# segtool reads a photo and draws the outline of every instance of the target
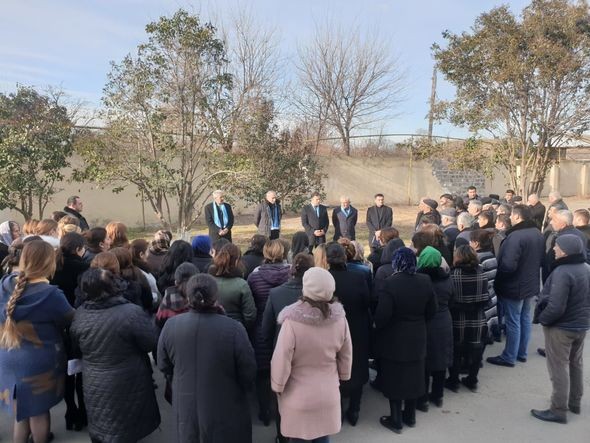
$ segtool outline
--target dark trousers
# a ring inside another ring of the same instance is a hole
[[[460,375],[462,364],[467,370],[468,375],[466,378],[467,383],[472,384],[478,384],[478,373],[479,371],[483,353],[483,347],[474,347],[462,345],[455,343],[453,358],[453,366],[449,370],[449,377],[451,382],[455,383],[459,383],[459,373]]]
[[[348,396],[349,400],[348,410],[352,412],[359,412],[360,408],[363,390],[363,384],[362,386],[351,388],[347,388],[345,392],[340,391],[343,397]]]
[[[423,403],[427,403],[429,400],[429,398],[435,399],[439,399],[443,398],[445,376],[446,372],[445,370],[439,371],[430,371],[426,370],[425,375],[425,382],[426,392],[424,396],[419,399],[419,402]],[[432,386],[429,382],[432,377]]]
[[[66,375],[64,391],[64,398],[66,405],[66,416],[73,418],[75,417],[82,421],[86,421],[86,412],[83,394],[83,390],[82,373],[71,375],[72,376]],[[77,404],[75,402],[77,396]]]
[[[259,407],[259,412],[264,415],[270,411],[272,394],[270,380],[270,370],[261,370],[257,372],[256,385],[257,396]]]
[[[270,231],[270,235],[269,240],[278,239],[280,235],[280,230],[276,229],[277,230],[272,230]]]
[[[295,443],[302,443],[306,442],[317,443],[329,443],[329,436],[324,436],[322,437],[317,438],[310,440],[305,440],[296,438],[292,438],[291,437],[290,442]]]

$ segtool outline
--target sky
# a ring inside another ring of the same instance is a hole
[[[29,85],[42,89],[49,86],[62,88],[73,99],[83,100],[88,109],[98,108],[111,61],[118,62],[146,39],[145,25],[164,15],[171,15],[181,7],[215,23],[227,19],[238,10],[246,9],[261,26],[274,29],[285,64],[286,76],[290,76],[297,57],[297,48],[309,41],[318,25],[334,23],[344,28],[355,27],[377,34],[388,43],[406,74],[406,99],[397,110],[397,115],[375,130],[399,133],[414,133],[426,130],[433,64],[430,47],[434,43],[444,43],[441,34],[445,29],[457,33],[469,30],[477,16],[501,4],[508,4],[513,12],[518,14],[529,2],[521,0],[508,1],[490,0],[361,0],[249,0],[184,1],[150,0],[106,0],[96,1],[76,0],[3,0],[0,18],[0,74],[0,92],[13,92],[18,84]],[[435,135],[462,137],[468,135],[464,129],[443,124],[435,126]],[[439,77],[437,98],[448,99],[453,97],[454,88]]]

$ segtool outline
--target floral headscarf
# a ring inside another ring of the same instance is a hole
[[[392,262],[392,267],[395,273],[399,273],[416,274],[416,267],[417,263],[415,253],[411,249],[406,247],[403,247],[396,250],[393,255]]]

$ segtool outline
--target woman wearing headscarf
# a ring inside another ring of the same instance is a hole
[[[21,237],[21,233],[19,224],[13,221],[6,221],[0,224],[0,263],[8,254],[9,248],[13,241]]]
[[[442,258],[441,252],[431,246],[427,246],[420,254],[417,262],[418,268],[417,272],[429,276],[433,286],[437,301],[438,308],[436,313],[427,323],[427,350],[426,359],[425,386],[426,390],[425,394],[418,402],[417,408],[424,412],[428,411],[429,400],[437,406],[442,408],[445,377],[447,368],[451,367],[453,360],[453,339],[452,318],[448,307],[453,295],[453,287],[449,273],[441,268]],[[432,378],[432,387],[430,383]]]
[[[416,421],[416,400],[425,394],[424,374],[427,343],[427,331],[426,322],[435,315],[437,308],[436,300],[432,284],[428,276],[416,273],[416,257],[411,249],[403,247],[394,252],[392,261],[393,275],[386,280],[378,295],[378,303],[375,315],[376,337],[376,353],[380,360],[380,366],[378,387],[389,400],[391,415],[381,417],[380,424],[396,433],[400,433],[404,424],[414,428]],[[402,401],[405,406],[402,413]]]
[[[291,244],[291,248],[289,253],[288,262],[292,264],[292,260],[298,253],[305,252],[310,253],[309,246],[309,239],[304,231],[298,231],[293,235]]]
[[[354,270],[350,270],[347,265],[347,256],[345,250],[341,244],[334,242],[326,244],[327,259],[329,266],[329,271],[335,280],[336,286],[334,295],[344,307],[354,349],[353,358],[352,374],[349,380],[341,384],[341,396],[350,398],[349,405],[345,413],[346,418],[351,425],[356,426],[359,417],[363,386],[369,381],[369,366],[368,368],[371,322],[369,313],[370,299],[370,291],[365,276]]]
[[[152,379],[152,370],[147,354],[155,349],[157,342],[156,329],[142,308],[117,295],[117,290],[112,272],[99,268],[91,268],[81,278],[80,287],[85,296],[84,304],[77,309],[70,330],[73,347],[81,352],[83,364],[84,396],[88,417],[88,428],[92,442],[136,442],[153,432],[160,425],[160,416]]]
[[[445,383],[445,387],[457,393],[460,382],[473,392],[477,389],[479,371],[487,333],[487,325],[485,313],[485,308],[489,301],[488,283],[475,252],[469,245],[462,245],[455,249],[453,267],[451,274],[454,290],[454,299],[450,306],[453,323],[454,349],[454,358],[453,365],[449,370],[449,377]],[[462,364],[468,367],[468,376],[458,380]]]
[[[329,271],[314,267],[306,271],[303,277],[303,295],[299,301],[283,309],[277,318],[281,328],[271,362],[271,381],[273,391],[279,394],[278,400],[281,419],[281,431],[284,436],[290,437],[292,442],[309,441],[324,443],[329,441],[329,435],[338,433],[341,427],[340,380],[350,380],[352,365],[352,343],[344,309],[334,298],[335,282]]]
[[[192,238],[191,244],[193,251],[193,256],[192,263],[196,266],[200,273],[207,273],[210,266],[212,262],[212,258],[210,253],[212,248],[210,237],[207,235],[199,235]]]
[[[146,260],[151,271],[151,272],[156,278],[159,277],[162,262],[170,246],[172,235],[169,231],[160,230],[156,232],[146,255]]]
[[[212,276],[205,274],[196,274],[188,282],[186,288],[189,312],[175,316],[167,321],[162,331],[158,346],[158,366],[167,378],[172,378],[172,400],[174,419],[174,437],[169,441],[182,442],[247,443],[252,442],[252,427],[247,393],[255,378],[256,368],[254,353],[245,330],[241,324],[224,315],[222,309],[217,303],[217,284]]]

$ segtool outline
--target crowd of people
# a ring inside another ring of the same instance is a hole
[[[252,427],[249,396],[256,396],[259,420],[266,426],[276,422],[276,442],[326,442],[339,431],[344,420],[355,427],[360,419],[363,391],[367,382],[389,400],[389,410],[380,419],[381,425],[395,433],[417,425],[417,412],[443,406],[445,389],[477,391],[485,346],[504,341],[504,350],[486,362],[507,368],[526,363],[532,322],[542,323],[546,346],[537,350],[546,357],[553,390],[549,409],[530,410],[534,418],[566,424],[568,412],[579,414],[583,387],[582,357],[585,334],[590,327],[590,212],[586,208],[570,212],[558,192],[550,192],[547,210],[533,193],[524,201],[510,189],[503,196],[480,197],[472,186],[464,197],[444,193],[439,199],[421,198],[410,244],[406,245],[394,225],[394,213],[380,193],[366,213],[369,251],[356,239],[358,211],[344,195],[330,217],[319,193],[313,193],[301,213],[302,228],[288,242],[281,234],[282,208],[275,192],[270,190],[253,214],[257,231],[244,254],[232,241],[233,212],[222,191],[215,191],[204,212],[209,234],[192,237],[190,244],[161,229],[152,240],[128,240],[126,226],[119,222],[91,228],[82,214],[84,205],[78,195],[69,198],[63,211],[56,211],[51,219],[27,221],[22,227],[12,220],[0,224],[0,403],[14,414],[13,442],[47,442],[53,438],[49,410],[64,399],[66,429],[80,431],[87,428],[92,442],[135,442],[152,433],[161,423],[155,389],[162,389],[174,412],[172,442],[252,442]],[[164,387],[155,384],[154,369],[164,373]],[[328,242],[331,219],[334,237]]]

